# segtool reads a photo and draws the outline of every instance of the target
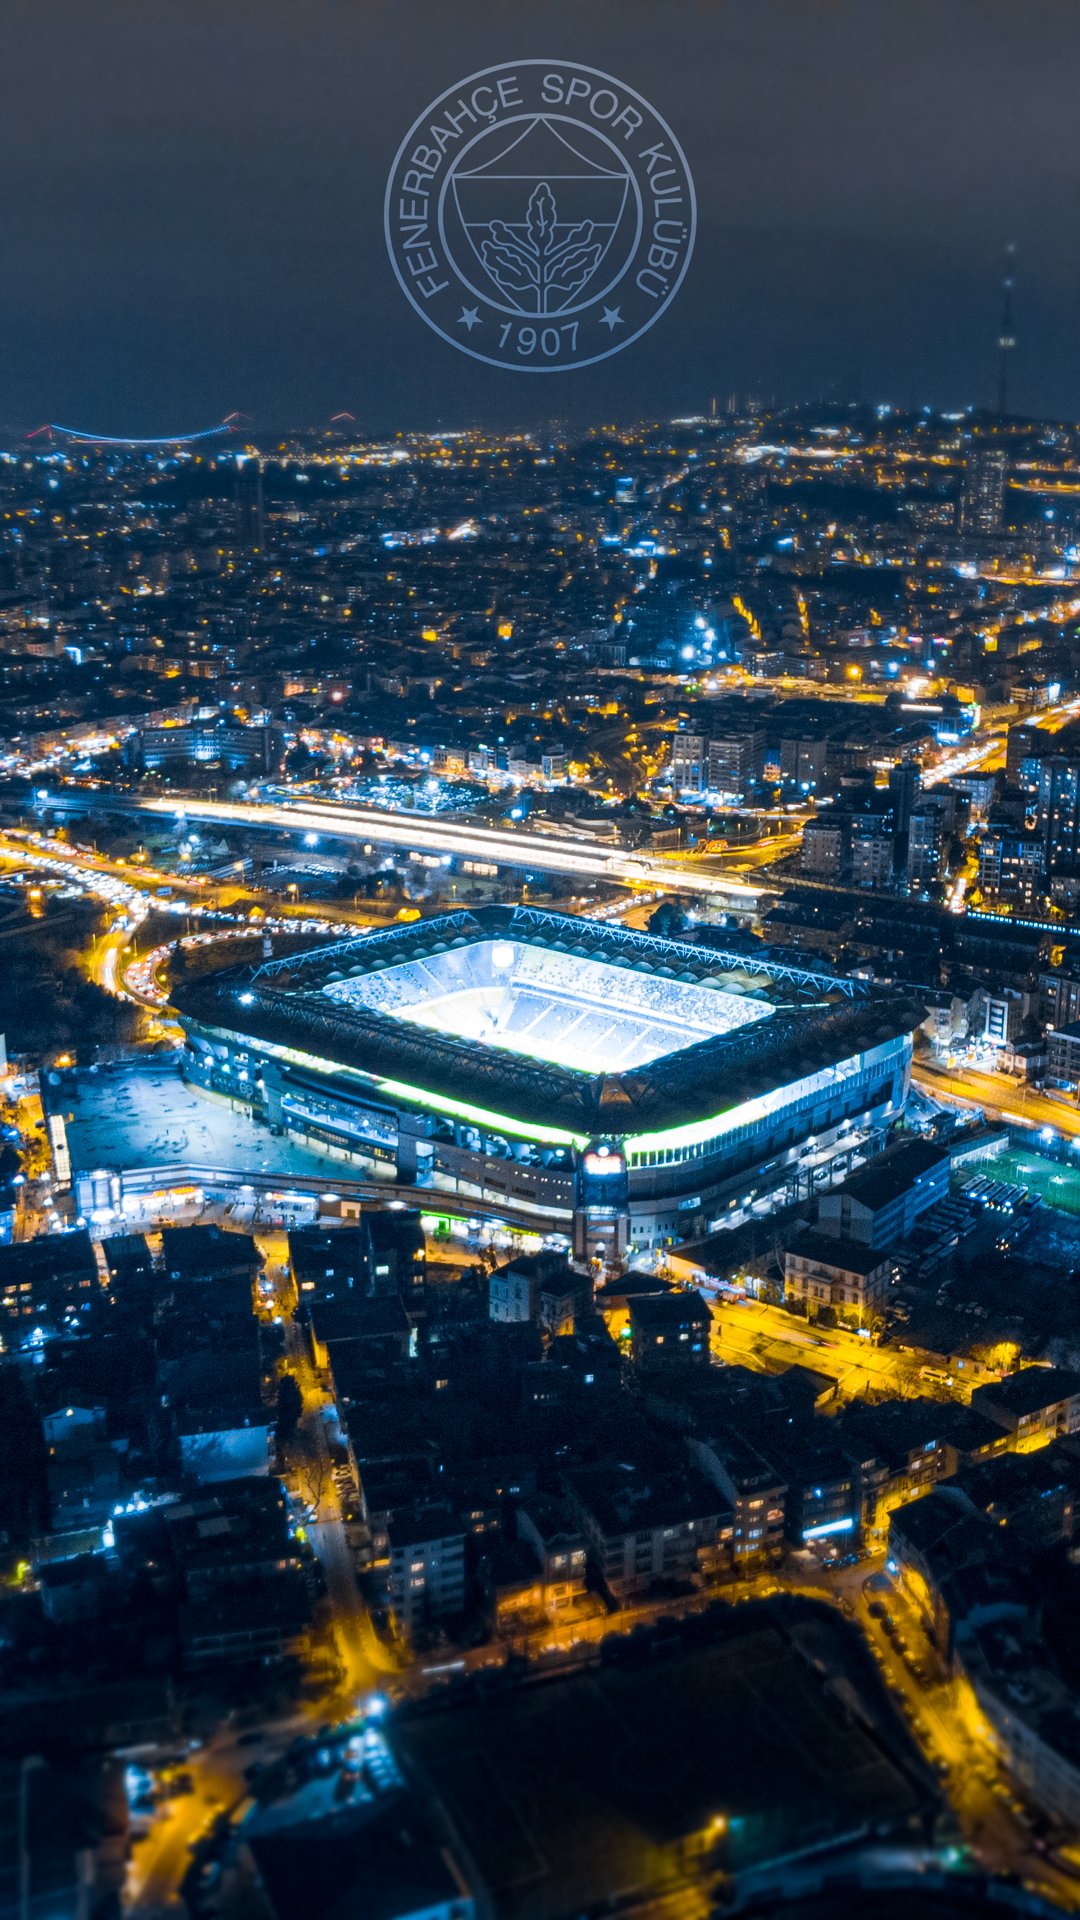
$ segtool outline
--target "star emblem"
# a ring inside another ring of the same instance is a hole
[[[470,334],[475,326],[482,324],[477,306],[467,308],[463,307],[457,324],[465,326]]]
[[[619,306],[609,307],[605,305],[601,317],[600,323],[607,326],[609,333],[613,333],[615,327],[623,323]]]

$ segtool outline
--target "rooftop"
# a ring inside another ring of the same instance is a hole
[[[695,1288],[673,1292],[635,1295],[628,1304],[631,1323],[649,1331],[666,1331],[680,1328],[709,1326],[711,1322],[710,1310],[700,1293]]]
[[[787,1254],[815,1261],[824,1266],[864,1276],[871,1274],[892,1258],[889,1254],[842,1236],[832,1236],[811,1230],[806,1230],[799,1233],[784,1249]]]
[[[940,1165],[948,1166],[948,1153],[927,1141],[911,1137],[900,1141],[853,1174],[828,1197],[849,1199],[876,1212],[900,1198],[921,1177]]]
[[[973,1405],[998,1405],[1017,1415],[1033,1414],[1080,1394],[1080,1373],[1055,1367],[1028,1366],[998,1382],[992,1382],[976,1390],[972,1397]]]
[[[161,1187],[198,1176],[202,1170],[237,1174],[238,1178],[342,1180],[342,1160],[271,1132],[241,1111],[191,1089],[180,1077],[178,1057],[163,1054],[150,1060],[66,1074],[55,1103],[67,1116],[67,1138],[75,1173],[106,1169],[117,1172],[154,1167]]]

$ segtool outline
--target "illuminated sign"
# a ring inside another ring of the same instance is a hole
[[[590,1151],[585,1154],[584,1167],[587,1174],[594,1177],[607,1177],[623,1173],[624,1161],[622,1155],[604,1149]]]

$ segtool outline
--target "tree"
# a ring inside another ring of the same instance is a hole
[[[664,899],[658,906],[648,920],[648,930],[650,934],[662,938],[676,938],[686,930],[688,923],[686,913],[676,900]]]
[[[297,1471],[300,1490],[305,1500],[317,1516],[322,1500],[327,1478],[328,1463],[322,1456],[308,1457],[298,1463]]]

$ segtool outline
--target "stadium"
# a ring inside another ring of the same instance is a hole
[[[273,1130],[333,1150],[364,1179],[378,1177],[543,1218],[572,1234],[578,1252],[671,1244],[713,1228],[759,1193],[805,1180],[809,1161],[821,1178],[897,1117],[906,1099],[913,1029],[925,1011],[910,996],[763,957],[667,940],[527,907],[489,907],[359,935],[248,968],[229,968],[179,986],[173,998],[186,1034],[185,1073],[191,1083],[240,1103]]]

